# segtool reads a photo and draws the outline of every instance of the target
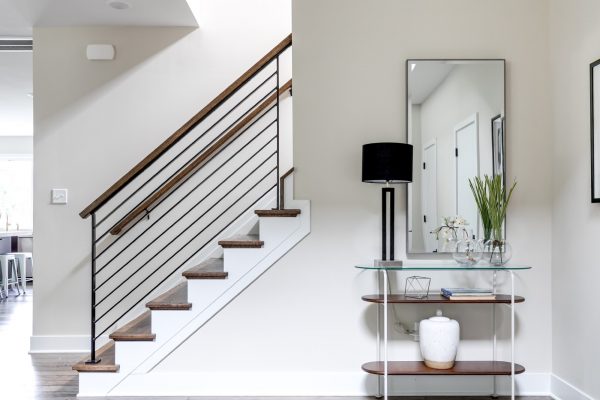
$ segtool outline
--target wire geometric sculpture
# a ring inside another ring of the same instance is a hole
[[[404,296],[410,298],[422,299],[428,297],[431,279],[432,278],[427,277],[417,276],[406,277]]]

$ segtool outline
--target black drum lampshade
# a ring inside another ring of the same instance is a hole
[[[392,184],[412,182],[413,158],[413,147],[411,144],[387,142],[381,143],[372,143],[363,145],[362,152],[362,181],[370,183],[388,183]]]
[[[382,189],[382,259],[375,260],[376,266],[402,266],[402,261],[396,261],[394,257],[394,208],[394,188],[389,186],[389,184],[407,183],[412,182],[413,158],[413,145],[401,143],[383,142],[385,143],[372,143],[363,145],[362,154],[362,182],[387,184]],[[387,224],[389,220],[390,229],[388,234]],[[388,241],[389,243],[389,256],[388,253]],[[387,199],[389,195],[389,206]]]

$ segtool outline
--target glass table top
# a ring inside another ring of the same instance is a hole
[[[412,263],[408,262],[401,266],[385,266],[363,265],[356,265],[355,268],[367,270],[387,270],[391,271],[395,270],[402,271],[400,270],[414,271],[418,270],[421,271],[425,270],[454,271],[502,271],[527,270],[532,268],[530,266],[509,264],[501,266],[498,266],[486,264],[477,264],[468,266],[456,263]]]

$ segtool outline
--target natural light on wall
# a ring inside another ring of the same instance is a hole
[[[10,156],[4,156],[0,155],[0,232],[5,231],[32,230],[33,226],[33,161],[32,157],[28,155]]]

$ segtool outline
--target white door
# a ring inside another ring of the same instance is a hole
[[[434,236],[431,232],[436,229],[438,224],[437,211],[437,155],[436,142],[432,141],[424,146],[423,150],[422,180],[421,178],[422,188],[422,194],[421,198],[423,215],[422,224],[423,222],[423,241],[426,252],[432,252],[437,251],[438,243]]]
[[[479,236],[478,221],[479,217],[476,203],[469,184],[469,180],[479,175],[478,124],[477,114],[475,114],[462,123],[456,126],[455,131],[455,166],[456,214],[466,219],[472,232],[475,237]]]

